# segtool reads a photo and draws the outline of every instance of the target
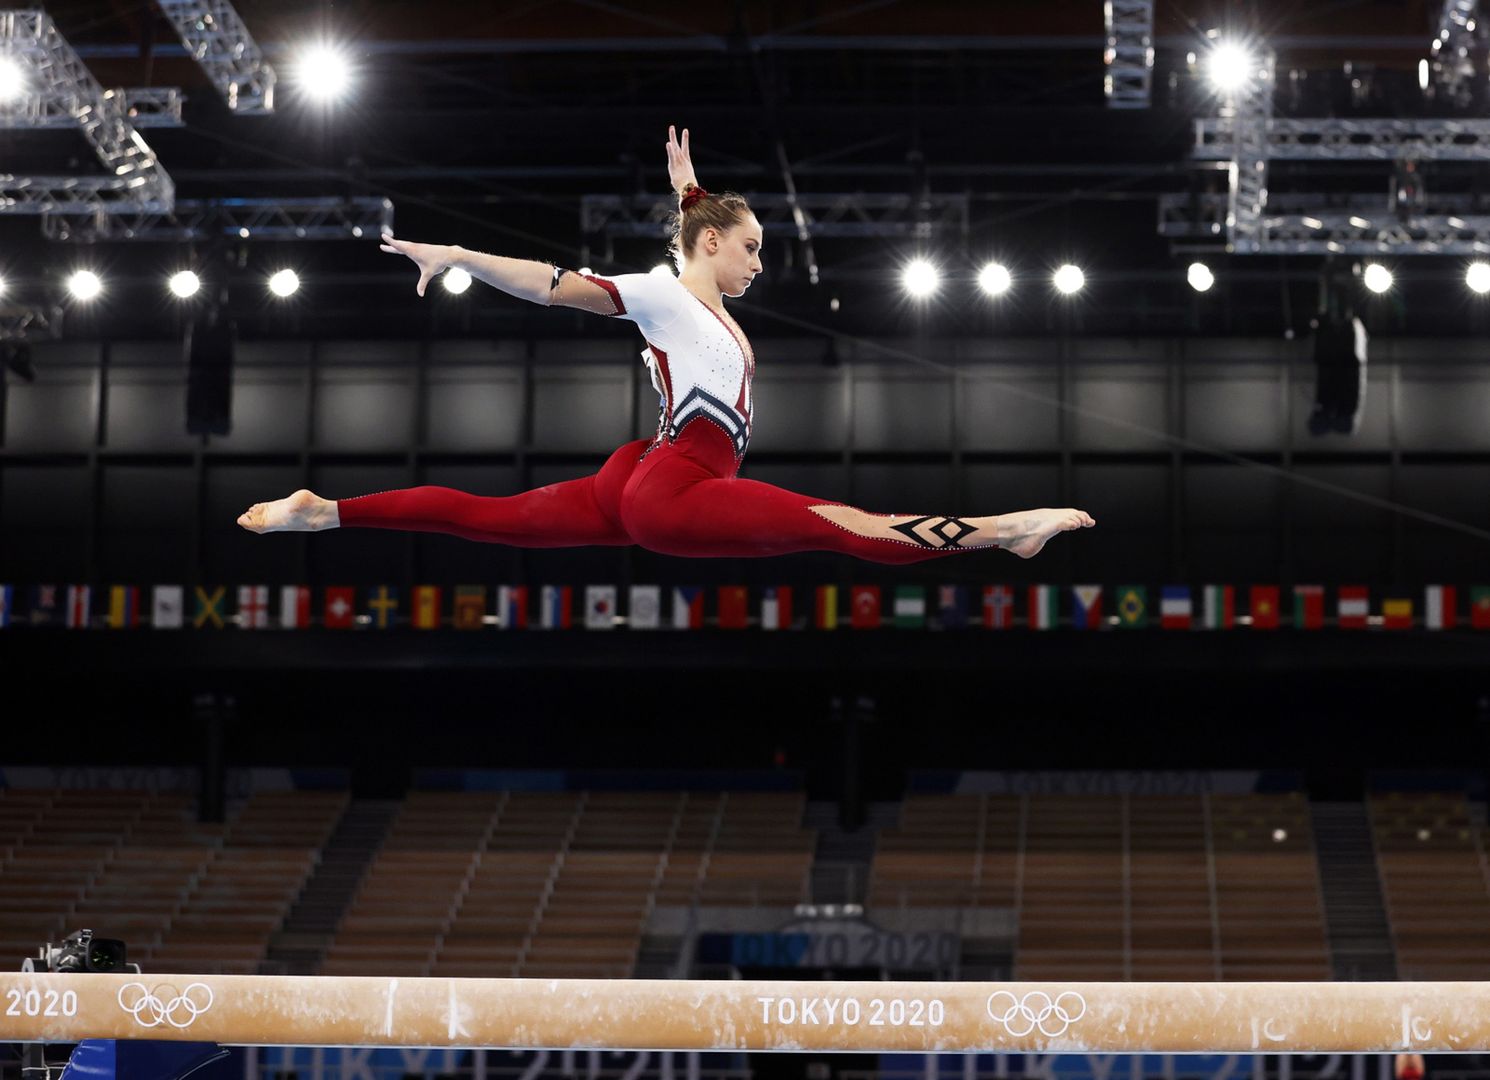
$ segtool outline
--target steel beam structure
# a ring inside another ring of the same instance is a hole
[[[187,52],[204,70],[231,110],[242,115],[273,113],[276,75],[229,0],[156,0],[162,11],[173,25]]]
[[[1432,63],[1439,82],[1454,99],[1467,98],[1467,84],[1476,72],[1473,54],[1478,45],[1480,33],[1477,27],[1478,0],[1443,0],[1437,31],[1431,45]]]
[[[127,241],[179,242],[224,238],[247,241],[324,240],[372,238],[392,229],[394,212],[390,199],[376,197],[322,198],[178,200],[172,212],[129,213],[103,212],[84,218],[47,216],[42,219],[43,232],[49,239],[74,242]]]
[[[1104,95],[1109,108],[1146,108],[1150,107],[1152,74],[1154,59],[1153,26],[1153,0],[1104,0],[1105,45],[1104,50]]]
[[[29,79],[35,79],[37,95],[48,101],[60,101],[106,169],[102,176],[17,176],[0,173],[0,214],[99,213],[112,207],[148,212],[169,211],[174,202],[174,185],[130,120],[124,92],[102,88],[44,11],[37,9],[0,11],[0,48],[18,60]],[[0,115],[19,110],[18,106],[0,106]]]
[[[1258,252],[1267,254],[1374,255],[1484,255],[1490,252],[1490,200],[1469,195],[1433,196],[1421,210],[1406,215],[1391,208],[1384,197],[1376,195],[1287,194],[1272,197],[1261,220]],[[1217,192],[1196,198],[1180,194],[1163,194],[1159,204],[1159,234],[1177,241],[1176,250],[1213,250],[1224,238],[1228,196]]]
[[[1490,161],[1490,120],[1427,118],[1338,119],[1334,118],[1272,118],[1265,124],[1265,156],[1271,160],[1330,161],[1355,160]],[[1198,160],[1233,160],[1238,151],[1234,129],[1223,119],[1197,119],[1193,155]]]
[[[72,110],[77,98],[73,94],[44,93],[24,96],[10,107],[0,107],[0,129],[69,130],[77,127],[80,121]],[[149,87],[108,91],[115,94],[123,93],[125,114],[134,127],[182,127],[182,95],[179,87]]]
[[[800,211],[815,238],[867,237],[890,238],[925,238],[950,232],[966,233],[969,225],[969,197],[964,194],[934,194],[916,198],[904,193],[797,193],[794,198],[777,194],[752,194],[750,204],[767,235],[799,236],[799,224],[794,212]],[[614,237],[664,237],[676,212],[676,202],[669,198],[594,194],[581,197],[581,229],[587,234]]]

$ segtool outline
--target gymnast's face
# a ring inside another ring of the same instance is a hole
[[[748,288],[751,282],[763,269],[760,257],[763,235],[761,225],[752,213],[738,224],[723,233],[708,228],[699,239],[697,247],[702,255],[709,260],[718,287],[723,295],[739,298]]]

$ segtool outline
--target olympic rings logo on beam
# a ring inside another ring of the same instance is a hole
[[[117,996],[119,1006],[144,1028],[153,1028],[165,1023],[179,1029],[187,1028],[202,1014],[210,1009],[215,1000],[211,987],[199,982],[192,983],[179,993],[174,986],[167,984],[158,985],[153,990],[138,982],[129,982],[120,987]]]
[[[1019,998],[1009,991],[1000,990],[989,996],[986,1007],[989,1016],[997,1024],[1002,1026],[1012,1037],[1028,1036],[1037,1029],[1045,1036],[1054,1038],[1065,1034],[1072,1024],[1080,1020],[1087,1011],[1086,1001],[1079,993],[1067,991],[1054,998],[1042,991],[1032,991]]]

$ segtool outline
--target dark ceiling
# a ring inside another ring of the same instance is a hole
[[[669,122],[690,127],[700,182],[751,194],[872,192],[966,194],[969,225],[922,241],[817,238],[811,243],[823,279],[809,283],[802,244],[788,235],[767,238],[764,277],[735,308],[752,334],[798,333],[805,327],[851,334],[1273,334],[1304,327],[1317,297],[1322,259],[1211,255],[1218,288],[1198,297],[1183,281],[1189,257],[1157,234],[1157,194],[1218,186],[1221,174],[1188,161],[1194,119],[1212,106],[1185,59],[1213,26],[1269,42],[1279,55],[1278,113],[1311,116],[1486,115],[1485,94],[1454,108],[1419,92],[1416,77],[1441,5],[1431,2],[1157,3],[1153,107],[1139,111],[1104,107],[1101,0],[886,0],[782,3],[498,2],[240,3],[238,11],[281,75],[276,116],[232,117],[152,4],[68,1],[46,7],[104,85],[183,87],[186,126],[143,132],[184,198],[382,194],[394,202],[400,236],[617,272],[649,268],[663,256],[661,239],[602,242],[580,230],[581,196],[667,191],[663,144]],[[173,336],[182,310],[164,296],[164,273],[189,262],[229,292],[242,333],[337,337],[607,333],[479,288],[460,298],[414,296],[412,266],[366,242],[79,245],[42,240],[36,217],[0,217],[0,271],[11,285],[7,298],[41,304],[60,298],[62,277],[81,262],[101,268],[110,283],[104,302],[68,311],[67,335]],[[1459,283],[1462,258],[1422,257],[1398,261],[1399,289],[1363,307],[1374,333],[1465,334],[1486,330],[1484,314]],[[308,102],[294,81],[294,48],[321,35],[346,43],[357,60],[358,82],[349,99],[331,109]],[[6,173],[92,171],[93,158],[77,134],[0,131],[0,166]],[[1387,192],[1386,165],[1274,168],[1277,189]],[[897,269],[917,250],[938,260],[950,280],[934,303],[914,307],[900,297]],[[1005,260],[1017,276],[1013,294],[993,304],[971,282],[988,257]],[[1048,272],[1067,258],[1085,266],[1090,287],[1074,302],[1053,297]],[[266,299],[263,274],[293,264],[306,284],[288,306]],[[1486,171],[1476,163],[1428,171],[1428,184],[1477,193]]]

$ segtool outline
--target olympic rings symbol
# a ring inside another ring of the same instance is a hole
[[[210,1009],[214,1001],[214,994],[210,987],[199,982],[190,983],[183,991],[177,992],[176,988],[168,984],[159,985],[152,990],[138,982],[130,982],[121,986],[117,995],[118,1004],[143,1027],[152,1028],[164,1023],[180,1029],[190,1026],[198,1016]]]
[[[1087,1010],[1086,1002],[1079,993],[1067,991],[1054,998],[1042,991],[1031,991],[1019,999],[1012,992],[1000,990],[989,996],[986,1006],[989,1016],[997,1024],[1002,1025],[1009,1034],[1016,1037],[1026,1036],[1038,1029],[1045,1036],[1054,1038],[1065,1034],[1071,1025],[1082,1018]]]

